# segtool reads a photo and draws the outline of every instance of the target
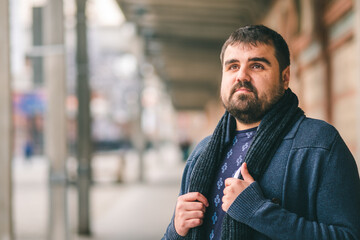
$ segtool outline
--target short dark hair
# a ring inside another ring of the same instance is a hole
[[[232,33],[223,45],[220,56],[221,62],[223,64],[223,60],[225,51],[229,45],[233,45],[241,43],[250,44],[255,46],[259,43],[271,45],[275,48],[275,56],[279,64],[280,72],[282,72],[286,67],[290,65],[290,54],[288,46],[286,42],[280,34],[273,30],[263,25],[250,25],[239,28]]]

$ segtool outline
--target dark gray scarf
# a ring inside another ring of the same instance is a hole
[[[283,140],[284,137],[296,122],[304,113],[298,106],[298,97],[288,88],[283,96],[265,115],[260,124],[245,158],[250,173],[257,182],[260,179],[267,168],[272,158]],[[210,192],[213,184],[215,175],[223,159],[224,151],[227,147],[226,143],[230,143],[227,133],[235,134],[236,126],[236,120],[226,111],[218,124],[209,142],[204,150],[199,157],[195,165],[190,179],[189,192],[199,192],[208,198]],[[222,227],[222,239],[229,240],[248,240],[252,239],[252,234],[254,230],[248,226],[231,218],[227,213],[223,220]],[[190,239],[195,240],[204,239],[201,226],[190,230],[185,239]]]

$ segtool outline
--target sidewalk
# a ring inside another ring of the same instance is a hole
[[[91,239],[102,240],[116,240],[120,239],[129,240],[160,240],[171,218],[177,195],[178,190],[178,186],[174,185],[136,184],[137,185],[119,186],[100,186],[94,189],[94,200],[93,234],[93,238],[76,238],[79,240]]]
[[[69,227],[71,234],[70,240],[150,240],[161,239],[171,218],[179,190],[181,174],[184,164],[180,161],[165,160],[158,154],[147,154],[145,165],[147,174],[145,183],[134,182],[134,170],[137,166],[136,161],[126,165],[127,176],[128,180],[121,184],[103,180],[96,182],[91,189],[91,221],[92,233],[91,237],[81,237],[76,234],[77,216],[77,192],[74,186],[69,186],[68,197],[68,209]],[[14,228],[16,240],[46,240],[48,216],[49,211],[48,206],[47,165],[44,157],[27,162],[22,159],[15,160],[13,173],[14,185]],[[99,179],[105,179],[111,175],[109,171],[114,168],[114,160],[101,158],[94,161],[101,170],[97,175]],[[106,176],[101,177],[101,173]]]

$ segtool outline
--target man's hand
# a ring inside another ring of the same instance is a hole
[[[189,230],[192,228],[199,226],[203,223],[204,214],[206,209],[209,205],[207,200],[201,193],[195,192],[191,192],[178,197],[178,200],[176,205],[174,222],[175,228],[177,233],[182,236],[186,236]]]
[[[239,194],[252,183],[254,182],[254,180],[250,174],[249,174],[246,163],[243,163],[241,167],[241,173],[244,180],[242,180],[235,178],[227,178],[225,181],[224,195],[222,199],[223,203],[222,205],[222,209],[226,212],[227,212],[232,203],[233,203]]]

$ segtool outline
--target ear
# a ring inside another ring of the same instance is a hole
[[[283,81],[284,87],[285,90],[289,88],[290,76],[290,66],[289,66],[285,68],[282,72],[281,80]]]

